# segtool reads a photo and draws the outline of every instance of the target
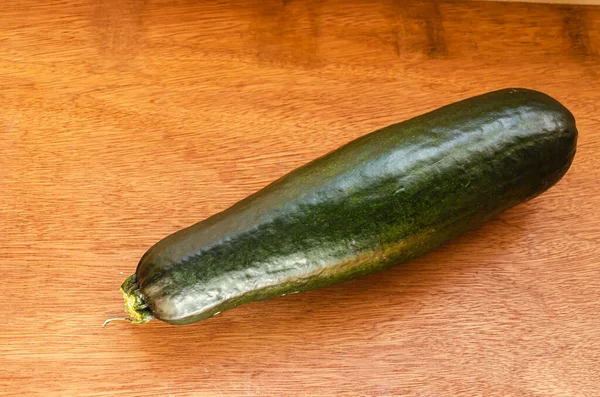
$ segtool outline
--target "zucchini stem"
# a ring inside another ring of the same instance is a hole
[[[113,321],[125,321],[132,322],[132,319],[130,318],[126,318],[122,317],[124,318],[112,318],[105,320],[105,321],[102,326],[104,327],[105,326],[109,323]]]
[[[120,289],[125,301],[125,311],[132,317],[128,318],[115,318],[107,319],[103,324],[103,326],[113,321],[127,321],[136,324],[143,324],[149,321],[153,318],[153,314],[144,301],[139,289],[137,282],[137,278],[135,273],[124,281]]]

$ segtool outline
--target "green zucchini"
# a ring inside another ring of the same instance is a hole
[[[539,195],[557,182],[570,167],[576,150],[577,132],[572,114],[556,100],[542,93],[524,89],[504,89],[461,101],[404,122],[392,125],[361,137],[295,170],[222,212],[164,238],[153,246],[143,255],[134,274],[125,280],[121,288],[132,323],[143,323],[155,318],[176,325],[193,323],[245,303],[306,291],[369,274],[420,256],[511,207]]]

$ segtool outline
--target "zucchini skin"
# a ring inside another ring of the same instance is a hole
[[[363,276],[420,256],[511,207],[537,196],[559,181],[571,165],[576,150],[577,132],[573,115],[556,100],[542,93],[524,89],[504,89],[461,101],[361,137],[295,170],[222,212],[164,238],[149,249],[140,260],[135,274],[128,281],[128,292],[143,302],[136,309],[147,311],[143,323],[153,316],[170,324],[183,325],[199,321],[241,304],[309,290]]]

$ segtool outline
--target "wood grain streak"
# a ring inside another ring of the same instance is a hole
[[[589,6],[453,1],[327,1],[59,0],[55,1],[7,0],[0,2],[0,170],[0,264],[4,318],[0,326],[0,394],[58,396],[282,396],[597,396],[600,389],[600,188],[600,8]],[[126,323],[100,327],[105,318],[121,315],[123,304],[117,288],[149,246],[167,234],[218,212],[291,170],[363,134],[472,95],[512,85],[537,89],[556,97],[574,112],[580,132],[577,157],[570,171],[558,185],[532,201],[508,211],[485,226],[420,259],[370,277],[308,293],[243,306],[192,326],[172,327],[155,321],[139,328]]]

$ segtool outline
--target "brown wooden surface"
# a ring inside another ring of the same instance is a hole
[[[599,396],[600,386],[600,8],[571,6],[417,1],[403,2],[242,2],[231,4],[186,0],[6,1],[0,2],[0,255],[2,318],[0,325],[0,395],[242,396]],[[296,167],[367,132],[469,96],[508,86],[523,86],[548,92],[570,108],[578,121],[580,137],[575,163],[562,181],[543,196],[511,210],[480,229],[416,261],[373,276],[313,292],[244,306],[190,327],[174,327],[155,321],[141,327],[119,322],[102,329],[103,320],[123,313],[118,287],[148,247],[163,236],[217,212]]]

